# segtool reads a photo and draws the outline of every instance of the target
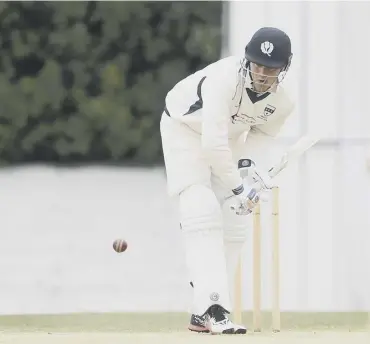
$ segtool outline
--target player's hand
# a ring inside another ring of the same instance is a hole
[[[260,185],[262,189],[269,190],[276,186],[268,173],[261,169],[257,167],[255,163],[250,159],[241,159],[238,164],[238,168],[240,171],[243,178],[246,182],[251,184],[256,183]]]
[[[261,186],[256,183],[251,186],[246,188],[244,188],[244,191],[238,195],[235,195],[235,204],[231,206],[231,209],[234,210],[237,215],[248,215],[252,212],[254,208],[258,203],[260,199]]]
[[[262,189],[269,190],[276,186],[271,178],[268,174],[268,173],[258,168],[256,167],[258,166],[252,166],[250,176],[253,181],[254,182],[260,184]]]

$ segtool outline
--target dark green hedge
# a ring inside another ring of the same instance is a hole
[[[158,124],[163,109],[165,93],[181,78],[215,60],[219,57],[221,44],[221,2],[52,2],[11,2],[0,2],[0,23],[1,43],[0,66],[0,159],[2,163],[20,163],[38,161],[69,164],[74,163],[107,162],[130,164],[150,164],[160,162],[162,158]]]

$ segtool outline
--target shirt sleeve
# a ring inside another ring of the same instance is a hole
[[[203,107],[202,114],[202,147],[206,157],[211,167],[213,174],[217,176],[226,187],[232,190],[236,194],[243,192],[242,180],[236,164],[234,163],[231,150],[229,146],[228,129],[230,118],[231,102],[235,92],[236,82],[233,88],[230,82],[225,84],[225,79],[218,76],[208,76],[203,83],[202,92]]]

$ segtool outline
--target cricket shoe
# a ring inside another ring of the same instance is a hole
[[[193,314],[191,317],[189,326],[188,327],[189,330],[194,332],[201,333],[207,333],[211,332],[206,328],[206,322],[205,317]],[[234,333],[237,334],[242,334],[246,333],[246,328],[240,325],[238,325],[234,324]]]
[[[211,334],[244,334],[248,331],[244,326],[234,324],[228,317],[229,312],[219,305],[212,305],[207,311],[204,316],[205,324],[205,328],[208,329]]]
[[[206,327],[205,321],[205,317],[193,314],[191,316],[190,323],[188,327],[189,330],[194,332],[201,333],[209,333],[209,331]]]

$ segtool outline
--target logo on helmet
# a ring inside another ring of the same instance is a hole
[[[271,56],[271,54],[274,48],[274,46],[271,42],[267,41],[266,41],[261,44],[261,49],[262,53],[263,53],[269,56],[270,58]]]

